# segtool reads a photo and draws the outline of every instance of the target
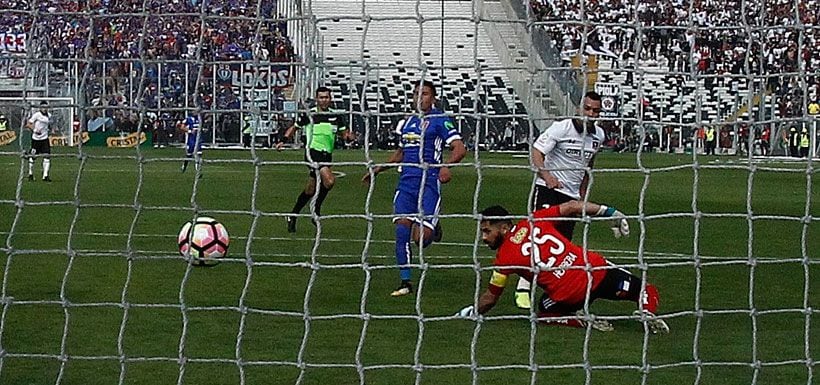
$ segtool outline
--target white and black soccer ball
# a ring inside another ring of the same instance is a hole
[[[199,217],[193,222],[186,222],[182,227],[178,236],[178,246],[181,255],[187,259],[190,259],[194,265],[203,266],[212,266],[218,263],[220,258],[224,257],[227,253],[229,242],[229,235],[224,225],[212,218],[208,217]]]

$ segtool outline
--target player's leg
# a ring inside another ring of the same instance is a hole
[[[32,147],[29,151],[28,158],[28,178],[29,182],[34,180],[33,171],[36,154],[37,154],[36,149],[33,142],[32,143]]]
[[[203,150],[202,152],[201,142],[197,142],[196,145],[196,151],[194,159],[195,170],[201,177],[202,160]]]
[[[593,300],[600,298],[618,301],[631,301],[637,303],[639,307],[638,314],[643,313],[642,318],[646,318],[647,325],[653,334],[669,332],[669,328],[665,321],[655,316],[659,303],[659,294],[657,288],[653,285],[647,282],[643,291],[642,288],[642,283],[640,278],[621,268],[608,269],[604,278],[592,294]]]
[[[412,263],[413,252],[411,246],[411,235],[413,224],[408,218],[402,218],[395,222],[395,233],[396,241],[395,245],[397,266],[399,266],[400,284],[390,295],[395,297],[406,295],[412,293],[412,288],[411,271],[408,265]]]
[[[193,158],[196,148],[196,135],[190,134],[186,134],[186,155],[185,153],[186,158],[183,162],[183,164],[181,168],[181,172],[185,172],[187,169],[189,163]]]
[[[192,145],[193,149],[193,157],[195,169],[200,178],[202,175],[201,171],[202,165],[202,157],[203,153],[202,146],[203,137],[200,132],[196,132],[193,136],[193,141]]]
[[[300,213],[304,207],[308,204],[315,193],[316,187],[316,177],[317,175],[314,169],[309,166],[310,171],[309,176],[304,189],[300,193],[291,211],[294,215]],[[296,232],[296,226],[297,218],[295,215],[287,216],[287,226],[288,232],[292,233]]]
[[[401,282],[397,289],[392,292],[391,296],[403,296],[412,293],[411,271],[409,265],[412,260],[412,255],[411,242],[413,223],[410,218],[417,212],[417,195],[398,190],[394,196],[394,213],[396,216],[394,220],[396,261],[399,268],[399,273]]]
[[[330,191],[333,187],[335,183],[335,177],[329,164],[328,165],[320,166],[319,173],[321,180],[321,182],[318,187],[319,189],[317,196],[315,207],[315,211],[317,216],[321,216],[321,208],[324,201]],[[329,162],[331,158],[330,158],[329,154],[327,157]]]
[[[424,248],[428,247],[432,243],[441,239],[441,228],[438,216],[441,208],[441,199],[438,180],[433,184],[428,184],[422,191],[422,208],[424,215],[424,219],[421,224],[415,223],[413,227],[412,236],[412,241]]]
[[[43,154],[43,173],[42,180],[48,182],[52,182],[49,176],[50,166],[50,154],[51,152],[49,140],[47,139],[43,141],[42,140],[39,151]]]
[[[615,330],[609,321],[601,319],[597,319],[593,316],[585,313],[583,309],[583,303],[573,304],[569,304],[552,300],[545,292],[538,302],[538,317],[540,322],[549,325],[555,325],[579,328],[584,328],[589,325],[594,329],[600,331],[609,332]]]

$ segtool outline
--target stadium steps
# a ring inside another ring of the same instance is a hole
[[[415,20],[371,21],[363,47],[362,1],[313,1],[313,12],[319,20],[318,29],[324,38],[325,82],[334,86],[334,97],[338,100],[347,100],[355,111],[375,111],[377,105],[384,105],[384,111],[396,113],[405,110],[410,105],[412,85],[422,74],[422,69],[412,67],[420,63],[431,67],[441,65],[441,54],[439,21],[424,22],[424,37],[421,41],[421,55],[419,55],[419,23]],[[445,69],[428,67],[425,77],[442,86],[441,94],[453,108],[447,112],[470,114],[476,112],[473,99],[488,100],[498,95],[502,97],[506,111],[514,110],[524,115],[523,104],[513,88],[497,54],[482,28],[478,29],[477,42],[475,24],[468,20],[447,20],[445,26]],[[374,18],[401,15],[416,15],[415,2],[388,2],[367,0],[365,4],[365,12]],[[472,5],[467,2],[445,2],[445,16],[472,17]],[[426,18],[440,16],[440,2],[422,1],[421,13]],[[497,115],[496,103],[479,103],[479,111]],[[377,64],[384,68],[364,70],[362,60],[372,65]],[[482,69],[479,80],[476,64]],[[344,17],[358,18],[353,20]]]

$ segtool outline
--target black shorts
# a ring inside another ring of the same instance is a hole
[[[641,278],[634,275],[624,269],[612,267],[606,271],[604,278],[591,293],[590,303],[598,299],[604,299],[616,301],[631,301],[636,302],[640,294],[641,286]],[[572,314],[583,308],[585,302],[575,303],[553,302],[545,292],[541,298],[538,305],[541,312],[545,312],[563,314]]]
[[[537,210],[561,204],[575,199],[553,189],[540,185],[536,185],[532,195],[532,206],[534,211]],[[564,221],[556,221],[556,229],[565,237],[571,241],[576,221],[572,220],[566,220]]]
[[[41,140],[31,140],[31,148],[30,153],[31,155],[50,154],[51,152],[50,143],[48,138]]]
[[[307,153],[305,156],[305,161],[310,162],[321,163],[315,167],[309,164],[308,166],[309,170],[309,174],[311,178],[316,178],[316,171],[322,168],[331,166],[330,164],[332,161],[332,154],[328,152],[311,149],[309,151],[309,158]]]

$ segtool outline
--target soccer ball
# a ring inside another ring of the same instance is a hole
[[[188,222],[183,225],[178,236],[178,243],[180,254],[187,259],[191,259],[194,265],[203,266],[212,266],[218,263],[218,259],[224,257],[227,252],[229,244],[229,236],[227,231],[223,225],[214,219],[209,217],[199,217],[193,222]]]

